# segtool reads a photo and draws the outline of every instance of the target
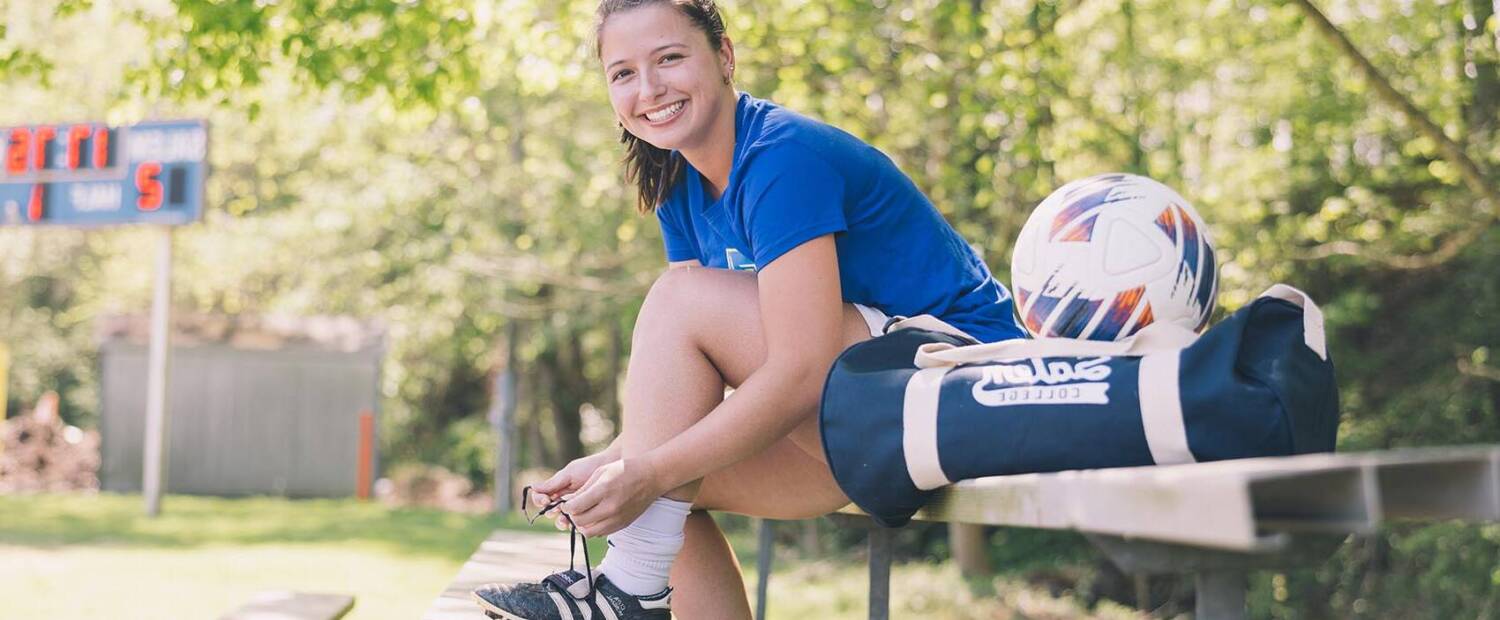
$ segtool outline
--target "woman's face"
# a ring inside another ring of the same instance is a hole
[[[724,82],[732,62],[732,52],[727,39],[720,49],[710,48],[706,34],[679,11],[665,4],[653,4],[614,14],[607,19],[600,33],[600,51],[612,105],[619,120],[628,131],[656,147],[669,150],[696,150],[710,141],[715,122],[723,112],[726,99],[733,101],[733,89]]]

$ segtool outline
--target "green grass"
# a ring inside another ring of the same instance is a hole
[[[911,562],[892,566],[890,614],[893,618],[916,618],[936,620],[1070,620],[1082,619],[1119,620],[1142,618],[1141,614],[1107,602],[1091,612],[1069,598],[1055,598],[1014,578],[1001,577],[991,580],[965,581],[952,563]],[[768,620],[793,620],[816,619],[859,620],[867,619],[868,574],[863,562],[852,562],[847,559],[840,561],[823,560],[785,563],[774,571],[770,584]],[[752,588],[755,581],[752,567],[746,566],[746,577]]]
[[[496,527],[525,527],[518,517],[514,519],[459,514],[426,509],[390,509],[375,503],[352,500],[291,500],[261,497],[240,499],[170,496],[164,499],[162,514],[156,518],[144,517],[144,504],[140,496],[103,494],[95,496],[71,495],[0,496],[0,542],[43,548],[64,545],[146,546],[156,550],[187,550],[210,545],[327,544],[350,546],[399,556],[413,554],[462,563],[485,536]]]
[[[158,619],[213,618],[246,602],[258,591],[281,589],[352,594],[357,599],[352,619],[417,619],[484,538],[496,527],[552,531],[550,521],[529,529],[520,518],[465,515],[425,509],[395,509],[352,500],[231,499],[173,496],[166,498],[160,518],[145,518],[140,496],[102,495],[0,496],[0,618],[22,620],[64,618]],[[1077,618],[1089,615],[1069,601],[1053,599],[1009,580],[967,585],[950,565],[911,563],[894,567],[892,612],[895,617],[950,618]],[[770,618],[865,618],[866,572],[860,556],[815,559],[783,558],[781,552],[771,582]],[[756,582],[753,530],[741,527],[730,533],[752,588]],[[595,559],[602,557],[602,540],[593,540]],[[1105,610],[1102,617],[1131,617]]]
[[[0,496],[0,596],[7,618],[213,618],[244,603],[258,590],[287,589],[354,594],[356,607],[348,618],[417,618],[489,532],[498,527],[525,527],[519,518],[502,519],[421,509],[392,509],[352,500],[227,499],[175,496],[165,498],[161,517],[145,518],[140,496],[100,495]]]

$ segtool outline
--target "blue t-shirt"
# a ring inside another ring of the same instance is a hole
[[[794,247],[826,234],[835,234],[843,300],[881,310],[889,316],[931,314],[985,342],[1025,337],[1013,316],[1011,297],[976,254],[912,182],[883,153],[842,130],[808,118],[770,102],[741,94],[736,105],[736,140],[727,189],[717,201],[712,199],[699,172],[689,164],[658,211],[668,261],[696,260],[707,267],[747,270],[763,268]]]

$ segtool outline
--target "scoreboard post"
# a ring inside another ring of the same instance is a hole
[[[7,390],[8,384],[9,354],[7,346],[2,342],[0,342],[0,421],[6,420],[8,414],[7,410],[8,396]],[[3,452],[3,445],[0,445],[0,452]]]
[[[4,147],[0,161],[0,226],[54,226],[91,228],[115,225],[142,224],[159,227],[149,351],[143,492],[148,516],[158,516],[165,483],[167,434],[167,381],[170,290],[172,266],[172,232],[174,227],[195,222],[202,217],[207,168],[208,130],[203,120],[146,122],[117,128],[93,122],[0,128]]]

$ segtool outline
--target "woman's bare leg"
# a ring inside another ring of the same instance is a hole
[[[725,386],[738,386],[767,359],[754,274],[715,269],[675,269],[662,274],[646,298],[635,327],[623,395],[622,455],[627,458],[642,454],[668,441],[702,419],[722,400]],[[868,327],[854,306],[844,304],[844,340],[847,345],[870,338]],[[804,412],[804,421],[792,434],[802,444],[817,445],[815,407]],[[669,498],[691,501],[697,496],[697,481],[668,493]]]
[[[722,400],[724,387],[739,385],[764,363],[766,356],[755,277],[749,273],[704,269],[684,269],[665,272],[649,293],[637,321],[623,395],[622,453],[631,458],[664,443],[704,417]],[[846,504],[818,450],[815,457],[800,446],[818,446],[816,410],[809,410],[797,430],[762,453],[667,494],[672,498],[695,502],[700,506],[775,517],[812,516],[825,513]],[[721,532],[706,515],[694,514],[687,523],[684,546],[671,571],[675,611],[683,618],[750,618],[748,599],[737,564]],[[857,311],[845,305],[845,344],[870,338],[868,328]],[[705,480],[710,493],[699,498]]]
[[[695,508],[718,510],[774,519],[805,519],[829,513],[847,504],[848,500],[838,488],[821,456],[811,455],[789,437],[777,442],[767,451],[703,478]],[[695,511],[689,521],[683,548],[669,576],[674,592],[673,608],[681,618],[711,618],[746,619],[751,618],[745,585],[736,560],[718,528],[713,526],[706,512]],[[694,518],[707,522],[704,527],[693,527]]]
[[[685,619],[706,618],[747,619],[752,617],[748,595],[736,556],[729,544],[709,513],[695,510],[689,517],[685,529],[686,541],[671,571],[670,580],[674,587],[673,610],[676,617]]]

